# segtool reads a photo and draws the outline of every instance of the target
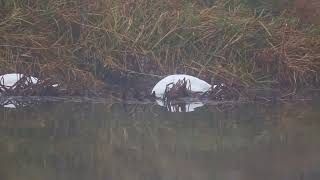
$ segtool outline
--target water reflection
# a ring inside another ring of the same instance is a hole
[[[165,107],[167,111],[172,112],[192,112],[196,110],[196,108],[200,108],[200,107],[204,106],[204,103],[200,101],[188,101],[190,100],[184,101],[175,101],[165,102],[161,100],[156,100],[156,103],[161,106]]]
[[[118,179],[140,179],[182,179],[257,180],[264,180],[275,179],[292,180],[299,179],[316,180],[320,179],[320,141],[319,103],[315,101],[266,106],[250,104],[245,104],[226,111],[219,111],[216,107],[206,106],[189,113],[171,113],[158,106],[146,105],[133,105],[93,103],[57,102],[36,103],[32,106],[16,109],[0,108],[0,179],[64,179],[68,180],[77,179]]]
[[[16,99],[7,98],[5,99],[0,99],[0,107],[8,108],[12,108],[13,109],[23,107],[28,105],[28,102],[20,101],[14,100]]]

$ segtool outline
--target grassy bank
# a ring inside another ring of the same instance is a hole
[[[243,0],[239,1],[214,1],[204,0],[200,1],[186,0],[132,0],[128,1],[108,0],[81,0],[77,1],[67,0],[0,0],[0,74],[15,71],[53,79],[59,82],[72,91],[78,91],[98,89],[104,86],[110,77],[132,74],[163,75],[174,73],[186,73],[198,76],[208,80],[214,78],[229,84],[233,84],[244,87],[272,87],[279,86],[291,88],[316,86],[319,82],[318,75],[320,71],[320,28],[316,23],[303,20],[290,1],[283,0],[284,4],[264,3],[255,3],[260,1]]]

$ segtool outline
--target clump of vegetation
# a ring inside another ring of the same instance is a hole
[[[191,95],[191,91],[190,82],[189,83],[189,87],[187,87],[188,82],[186,81],[188,80],[184,79],[179,81],[175,83],[170,83],[166,85],[166,87],[163,99],[164,101],[168,101],[183,97],[187,97]]]
[[[250,6],[250,1],[230,1],[156,0],[131,0],[127,1],[105,0],[56,1],[52,0],[0,0],[0,73],[19,72],[52,79],[68,89],[73,94],[103,90],[110,77],[134,74],[153,75],[165,75],[179,72],[186,73],[208,79],[213,78],[238,87],[272,87],[279,86],[295,88],[299,87],[314,86],[319,83],[318,74],[320,70],[320,27],[313,24],[307,24],[300,21],[289,13],[281,13],[274,14],[270,11],[262,11],[263,4],[259,7],[259,11],[255,11],[255,6]],[[280,11],[287,12],[288,8]]]
[[[171,83],[167,84],[165,90],[164,95],[162,99],[165,103],[169,104],[171,100],[172,101],[183,98],[188,97],[199,99],[206,99],[222,101],[231,100],[236,100],[238,99],[240,94],[235,88],[229,87],[225,85],[222,83],[218,83],[211,86],[211,88],[204,92],[200,92],[192,91],[192,83],[188,80],[184,78],[184,79],[179,80],[175,83]]]

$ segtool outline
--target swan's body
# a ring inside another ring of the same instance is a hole
[[[16,73],[11,73],[9,74],[5,74],[0,76],[0,96],[2,91],[3,92],[4,92],[10,89],[13,90],[16,88],[19,83],[17,84],[21,79],[25,77],[25,76],[24,74]],[[35,77],[31,76],[27,76],[26,80],[22,80],[25,81],[20,83],[24,83],[26,86],[35,85],[38,83],[39,83],[39,79]],[[58,84],[54,84],[50,86],[56,88],[58,87]]]
[[[12,73],[10,74],[1,75],[0,78],[0,84],[6,87],[6,88],[10,88],[14,89],[15,88],[14,86],[20,79],[24,77],[24,75],[23,74],[15,73]],[[29,76],[31,77],[27,77],[30,78],[29,81],[30,83],[35,84],[39,81],[38,80],[36,77]]]
[[[193,92],[203,92],[201,93],[208,91],[211,87],[211,85],[204,81],[196,77],[184,74],[177,74],[173,75],[170,75],[164,78],[157,83],[152,90],[152,93],[155,92],[155,96],[159,98],[162,98],[165,92],[167,84],[173,83],[175,84],[180,80],[181,80],[185,79],[187,82],[187,87],[189,87],[190,85],[191,89],[189,89]]]

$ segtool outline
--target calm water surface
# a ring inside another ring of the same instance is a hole
[[[44,102],[15,109],[11,108],[0,108],[0,180],[126,180],[320,180],[320,100],[314,100],[266,105],[256,104],[240,104],[232,107],[205,106],[198,108],[194,112],[182,113],[166,112],[164,108],[153,104],[139,105],[130,105],[86,102]]]

